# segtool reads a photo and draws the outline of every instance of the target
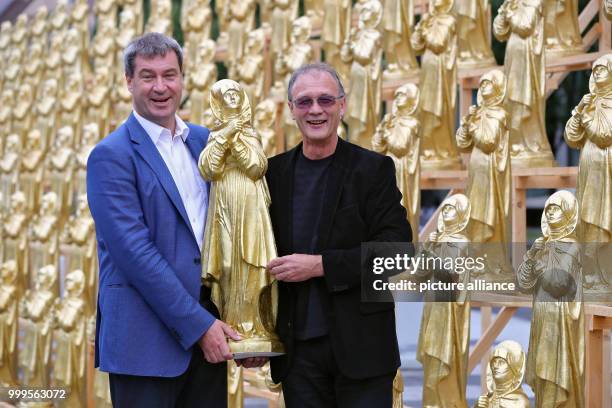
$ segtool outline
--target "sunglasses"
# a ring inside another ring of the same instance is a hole
[[[322,95],[316,98],[317,104],[322,108],[329,108],[335,105],[336,101],[344,97],[344,95],[338,96],[337,97],[329,95]],[[314,99],[310,97],[305,96],[297,99],[292,102],[296,108],[303,110],[310,109],[314,104]]]

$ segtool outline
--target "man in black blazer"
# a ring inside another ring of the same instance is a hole
[[[271,360],[273,380],[282,382],[287,407],[344,407],[351,408],[392,407],[392,380],[400,364],[393,303],[367,303],[361,301],[361,242],[411,242],[411,232],[396,183],[392,159],[343,141],[337,135],[337,129],[345,109],[344,89],[336,72],[328,65],[319,63],[303,66],[293,74],[288,87],[289,107],[303,136],[303,143],[291,150],[270,159],[267,178],[272,200],[270,210],[279,256],[269,264],[269,269],[279,282],[279,297],[277,331],[286,348],[287,354]]]

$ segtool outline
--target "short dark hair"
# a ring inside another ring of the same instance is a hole
[[[303,65],[293,72],[289,80],[288,85],[287,94],[288,92],[288,100],[292,102],[292,89],[298,77],[306,73],[314,71],[323,72],[329,73],[336,82],[340,94],[339,97],[345,96],[345,91],[341,80],[336,70],[330,65],[326,63],[318,62]]]
[[[183,52],[180,46],[176,40],[163,34],[154,32],[150,32],[136,38],[130,42],[124,50],[124,67],[126,76],[130,78],[133,77],[135,69],[135,60],[138,55],[147,58],[151,58],[155,56],[165,56],[168,51],[173,51],[176,55],[181,73],[183,70]]]

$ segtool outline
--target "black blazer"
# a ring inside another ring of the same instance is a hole
[[[318,198],[324,200],[316,240],[317,244],[315,253],[322,254],[325,286],[329,295],[327,315],[330,339],[340,371],[349,378],[360,379],[393,373],[400,365],[393,303],[366,303],[361,301],[361,243],[370,241],[389,242],[408,242],[412,240],[411,231],[396,183],[394,164],[390,158],[339,139],[330,170],[324,197]],[[302,144],[293,149],[270,159],[266,176],[272,200],[270,211],[279,256],[292,254],[292,195],[295,163]],[[292,362],[294,343],[293,331],[296,305],[295,284],[279,282],[279,301],[276,330],[286,349],[287,355],[272,359],[272,377],[276,383],[284,378]]]

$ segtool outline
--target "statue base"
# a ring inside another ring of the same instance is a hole
[[[523,151],[518,154],[511,154],[511,164],[513,168],[527,168],[550,167],[556,167],[556,163],[552,154],[552,152],[527,152]]]
[[[249,338],[239,341],[228,340],[229,347],[236,360],[254,357],[273,357],[285,354],[283,345],[278,339],[260,338]]]

